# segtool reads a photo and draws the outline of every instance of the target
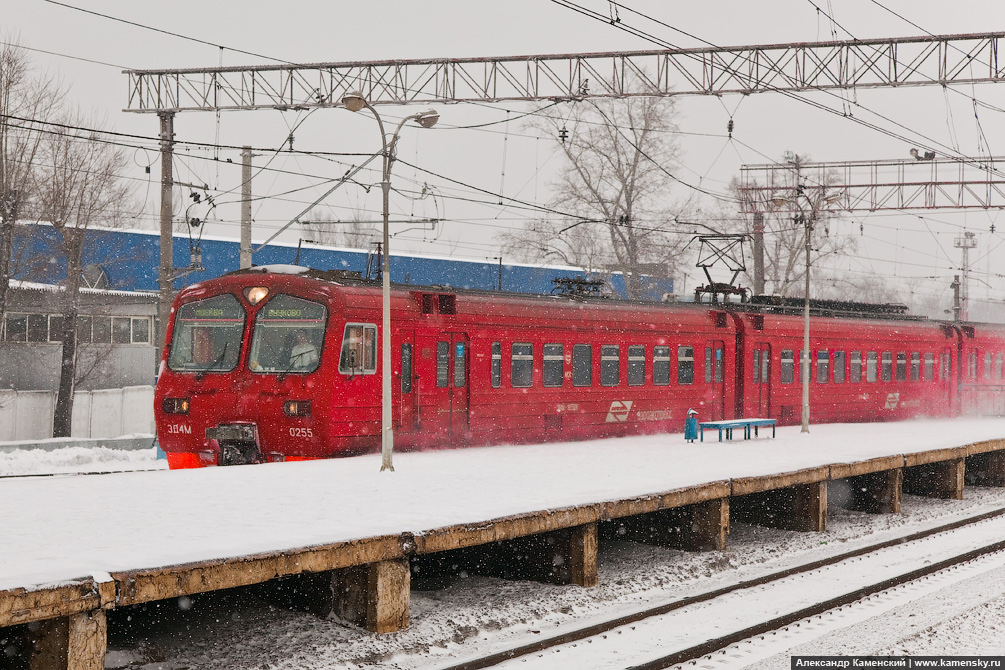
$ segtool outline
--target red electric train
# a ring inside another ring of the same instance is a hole
[[[701,420],[757,416],[792,423],[800,421],[803,321],[796,306],[770,301],[731,306],[638,303],[602,299],[458,291],[394,285],[391,296],[393,419],[396,449],[554,441],[681,431],[688,408],[698,409]],[[266,266],[233,273],[183,289],[174,303],[155,395],[158,438],[172,469],[328,457],[380,450],[381,400],[380,354],[381,292],[379,285],[294,266]],[[810,385],[812,422],[880,421],[971,412],[1001,413],[1005,327],[940,323],[903,316],[813,316],[811,334]]]

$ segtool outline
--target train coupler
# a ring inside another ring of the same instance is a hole
[[[215,441],[219,447],[218,465],[223,466],[260,463],[264,460],[258,444],[257,431],[257,425],[248,423],[237,423],[233,424],[220,424],[206,429],[206,438]]]

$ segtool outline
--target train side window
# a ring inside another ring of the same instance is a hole
[[[835,384],[841,384],[845,382],[846,356],[846,351],[834,351],[834,361],[833,380]]]
[[[860,383],[862,379],[862,355],[860,351],[852,351],[850,356],[849,375],[849,379],[850,383]]]
[[[530,343],[513,343],[511,346],[511,385],[516,388],[528,388],[532,386],[533,376],[533,345]]]
[[[761,377],[762,383],[770,383],[770,359],[768,351],[766,350],[762,353],[761,368]]]
[[[759,383],[760,371],[760,350],[753,350],[752,371],[752,375],[753,373],[752,381],[755,385]]]
[[[543,386],[548,387],[560,387],[563,385],[564,373],[564,348],[562,344],[543,344]]]
[[[866,352],[866,382],[873,383],[877,381],[877,352]]]
[[[792,384],[794,377],[794,350],[782,350],[780,356],[780,382],[783,384]]]
[[[923,381],[933,381],[934,377],[934,353],[926,352],[924,356]]]
[[[653,384],[659,386],[669,385],[670,381],[670,346],[655,346],[653,349],[653,360],[652,364],[653,370]]]
[[[454,342],[454,374],[453,387],[460,388],[466,386],[467,370],[467,344],[464,342]]]
[[[339,361],[339,373],[348,375],[371,374],[376,374],[376,362],[377,330],[375,325],[367,324],[346,324],[344,331],[342,346]],[[258,361],[261,371],[272,371],[271,367],[262,360],[264,356],[255,355],[259,348],[253,345],[252,351],[253,361]],[[263,354],[268,348],[263,340],[261,349]],[[291,356],[299,356],[299,352],[293,353],[298,344],[291,351]],[[253,363],[252,369],[257,371]],[[316,353],[314,359],[316,365]],[[307,355],[308,361],[311,356]]]
[[[705,383],[712,383],[712,369],[713,365],[712,358],[712,347],[705,347],[704,370],[704,379]]]
[[[949,381],[951,378],[950,366],[951,362],[951,356],[948,352],[941,355],[940,374],[940,379],[943,381]]]
[[[826,350],[817,350],[816,371],[816,379],[817,383],[828,383],[829,379],[829,352]]]
[[[896,381],[906,381],[907,375],[907,357],[905,352],[898,352],[896,356]]]
[[[493,342],[491,346],[491,384],[492,388],[499,388],[501,385],[501,367],[502,361],[501,346],[501,342]]]
[[[992,354],[988,352],[984,354],[983,375],[985,380],[990,380],[992,372]]]
[[[410,393],[412,389],[412,379],[413,375],[412,366],[412,347],[411,343],[402,343],[401,348],[401,393]]]
[[[881,359],[881,381],[886,382],[892,380],[893,366],[893,357],[891,352],[882,352]]]
[[[450,343],[445,341],[437,341],[436,370],[436,382],[437,388],[447,388],[449,385],[449,369]]]
[[[628,349],[627,378],[627,382],[629,386],[639,386],[645,384],[646,354],[644,345],[630,345]]]
[[[995,380],[999,382],[1002,378],[1003,364],[1003,357],[1002,353],[997,353],[995,359]]]
[[[573,348],[573,359],[572,363],[573,371],[573,386],[578,387],[588,387],[592,385],[592,345],[584,344],[576,344]]]
[[[690,385],[694,383],[694,347],[690,346],[678,346],[678,385]]]
[[[968,379],[973,380],[977,380],[978,368],[978,353],[975,351],[971,351],[968,356]]]
[[[921,377],[921,360],[920,353],[912,351],[910,361],[910,381],[919,381]]]
[[[600,374],[601,385],[607,387],[619,386],[620,380],[620,349],[619,345],[601,345],[601,369]]]

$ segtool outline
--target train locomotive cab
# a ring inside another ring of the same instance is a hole
[[[338,357],[344,328],[338,317],[338,286],[300,276],[287,269],[287,274],[269,274],[266,282],[260,272],[236,273],[206,284],[198,284],[181,291],[176,299],[155,395],[155,410],[159,440],[172,469],[219,465],[229,465],[323,457],[331,444],[329,429],[318,417],[327,416],[326,406],[337,394],[338,380],[325,374],[333,366],[363,367],[371,363],[363,359],[364,346]]]

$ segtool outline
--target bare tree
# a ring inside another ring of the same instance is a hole
[[[65,91],[52,77],[36,75],[26,53],[17,43],[16,38],[0,32],[0,129],[0,324],[4,319],[11,272],[12,241],[17,220],[32,199],[37,159],[45,136],[43,130],[45,122],[51,119],[64,97]]]
[[[70,436],[72,403],[76,380],[77,328],[83,250],[87,229],[94,224],[113,221],[120,213],[129,193],[118,176],[126,164],[122,151],[105,142],[93,131],[70,129],[92,127],[99,125],[76,114],[64,120],[66,131],[47,133],[43,143],[37,181],[36,204],[40,215],[51,223],[56,232],[68,268],[62,294],[64,311],[60,378],[54,414],[54,437]]]
[[[681,152],[674,135],[676,111],[672,98],[632,98],[610,101],[584,101],[572,103],[568,118],[540,117],[530,124],[554,137],[566,160],[554,185],[553,208],[569,213],[569,218],[538,221],[520,231],[505,233],[499,237],[504,253],[529,261],[558,262],[623,272],[629,296],[635,298],[640,289],[639,276],[659,265],[671,274],[684,241],[666,225],[674,218],[667,212],[674,207],[668,196],[674,183],[671,168]]]
[[[802,296],[806,269],[806,235],[810,234],[811,252],[811,276],[814,286],[822,287],[816,297],[829,297],[835,299],[852,299],[857,295],[840,272],[833,268],[831,262],[837,258],[855,251],[856,243],[852,236],[831,234],[832,223],[841,215],[827,200],[836,193],[830,186],[837,181],[837,176],[828,176],[822,184],[809,184],[800,176],[799,167],[805,158],[797,156],[792,163],[793,168],[779,183],[769,184],[769,192],[775,193],[778,204],[769,202],[757,204],[762,210],[764,269],[764,293],[785,296]],[[755,233],[753,215],[737,215],[725,226],[732,231],[751,235]],[[730,189],[740,198],[743,194],[735,180]],[[750,266],[745,274],[748,281],[753,283],[753,270]]]

